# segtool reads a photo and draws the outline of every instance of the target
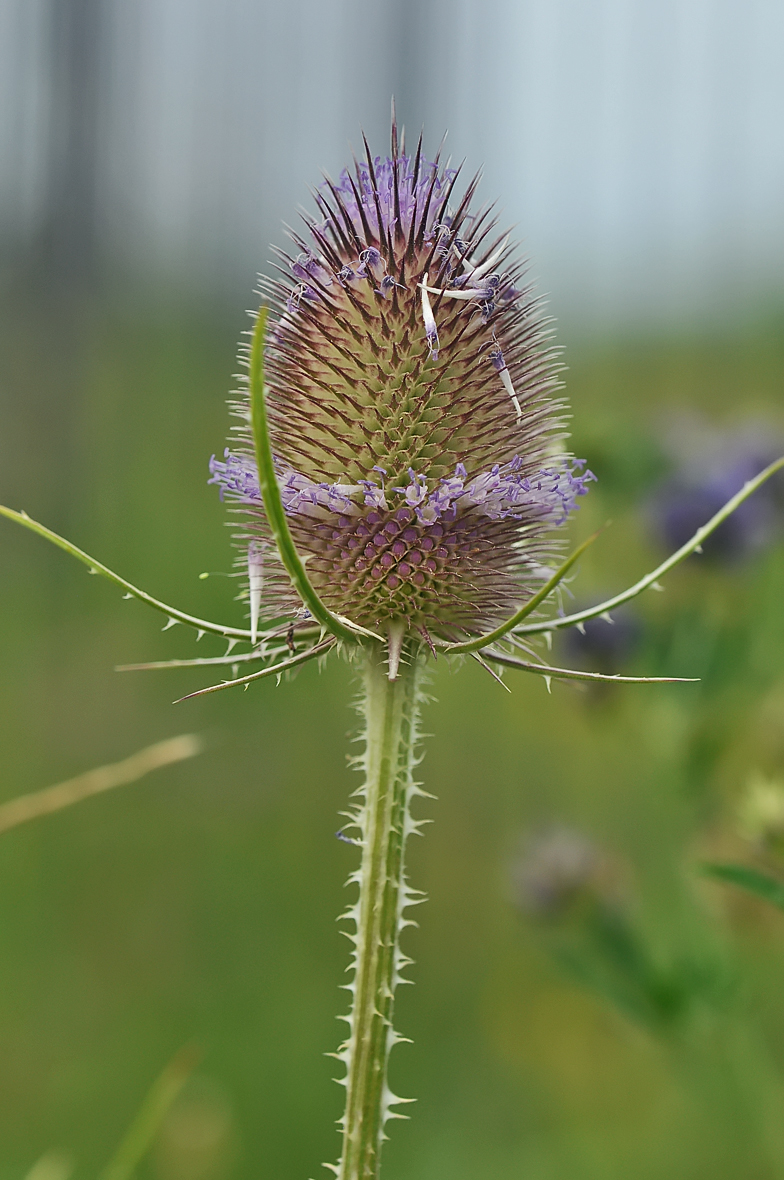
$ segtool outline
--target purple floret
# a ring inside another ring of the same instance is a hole
[[[224,452],[225,462],[221,462],[213,454],[209,463],[211,478],[208,483],[218,485],[221,501],[227,493],[230,498],[247,504],[262,503],[257,470],[255,462],[248,455],[234,454],[227,447]]]
[[[427,199],[429,188],[433,185],[429,214],[426,228],[429,235],[435,232],[438,209],[456,173],[452,168],[439,172],[436,164],[420,161],[418,173],[414,173],[414,160],[402,154],[395,162],[388,158],[376,157],[372,163],[377,188],[375,194],[368,164],[362,161],[358,166],[359,177],[351,175],[347,169],[343,171],[334,187],[351,219],[359,226],[363,223],[357,198],[358,194],[364,216],[371,228],[377,233],[380,215],[383,236],[395,225],[397,220],[394,185],[396,163],[400,222],[405,233],[409,231],[412,218],[417,208],[421,209]]]

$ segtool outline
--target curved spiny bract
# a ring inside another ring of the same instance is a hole
[[[277,251],[276,276],[261,279],[261,293],[271,308],[264,364],[268,419],[278,481],[291,537],[306,566],[308,579],[327,611],[383,633],[399,625],[448,641],[477,634],[513,613],[540,588],[560,544],[554,530],[566,519],[593,476],[565,452],[564,404],[558,396],[559,366],[548,321],[489,205],[471,213],[477,177],[460,194],[458,172],[425,159],[419,146],[413,158],[400,152],[394,131],[391,157],[368,157],[315,192],[319,220],[303,216],[305,232],[290,231],[293,253]],[[275,553],[262,505],[245,400],[235,406],[239,444],[211,463],[213,481],[239,505],[247,526],[239,537],[248,571],[252,616],[301,606]]]

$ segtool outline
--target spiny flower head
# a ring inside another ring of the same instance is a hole
[[[318,218],[304,217],[306,234],[290,233],[297,253],[279,253],[278,278],[261,280],[272,313],[265,358],[268,412],[277,477],[290,531],[314,588],[327,608],[359,625],[384,630],[395,623],[448,639],[501,622],[540,586],[558,543],[552,531],[566,520],[593,475],[564,451],[564,403],[556,397],[559,370],[547,322],[505,235],[498,235],[491,207],[470,212],[478,177],[456,198],[459,171],[423,156],[420,142],[413,157],[406,154],[393,121],[391,157],[368,157],[316,192]],[[242,511],[246,526],[239,537],[247,555],[252,619],[266,606],[276,617],[300,605],[269,539],[245,399],[236,402],[239,443],[211,462],[212,480]]]

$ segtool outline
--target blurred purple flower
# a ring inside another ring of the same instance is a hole
[[[673,473],[652,498],[651,518],[665,548],[679,548],[749,480],[780,455],[783,446],[776,432],[759,424],[749,424],[739,429],[717,430],[698,418],[684,417],[673,423],[665,446],[677,464]],[[744,560],[769,545],[781,531],[784,514],[784,480],[780,474],[770,480],[732,514],[702,546],[705,556],[719,562],[730,563]]]
[[[601,858],[597,848],[590,839],[578,831],[565,827],[558,827],[540,835],[529,843],[512,869],[513,896],[517,905],[527,913],[543,918],[559,916],[568,909],[577,898],[595,887],[601,864]]]

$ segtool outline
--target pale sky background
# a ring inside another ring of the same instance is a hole
[[[427,146],[434,151],[445,129],[454,161],[466,158],[468,171],[483,167],[482,199],[495,199],[521,239],[555,311],[587,324],[703,320],[779,302],[784,291],[784,3],[780,0],[285,0],[0,0],[0,232],[7,257],[18,258],[55,221],[132,277],[165,280],[247,299],[256,271],[267,265],[269,241],[282,242],[281,221],[291,222],[323,169],[338,173],[364,126],[376,151],[386,151],[391,93],[410,134],[425,125]]]

